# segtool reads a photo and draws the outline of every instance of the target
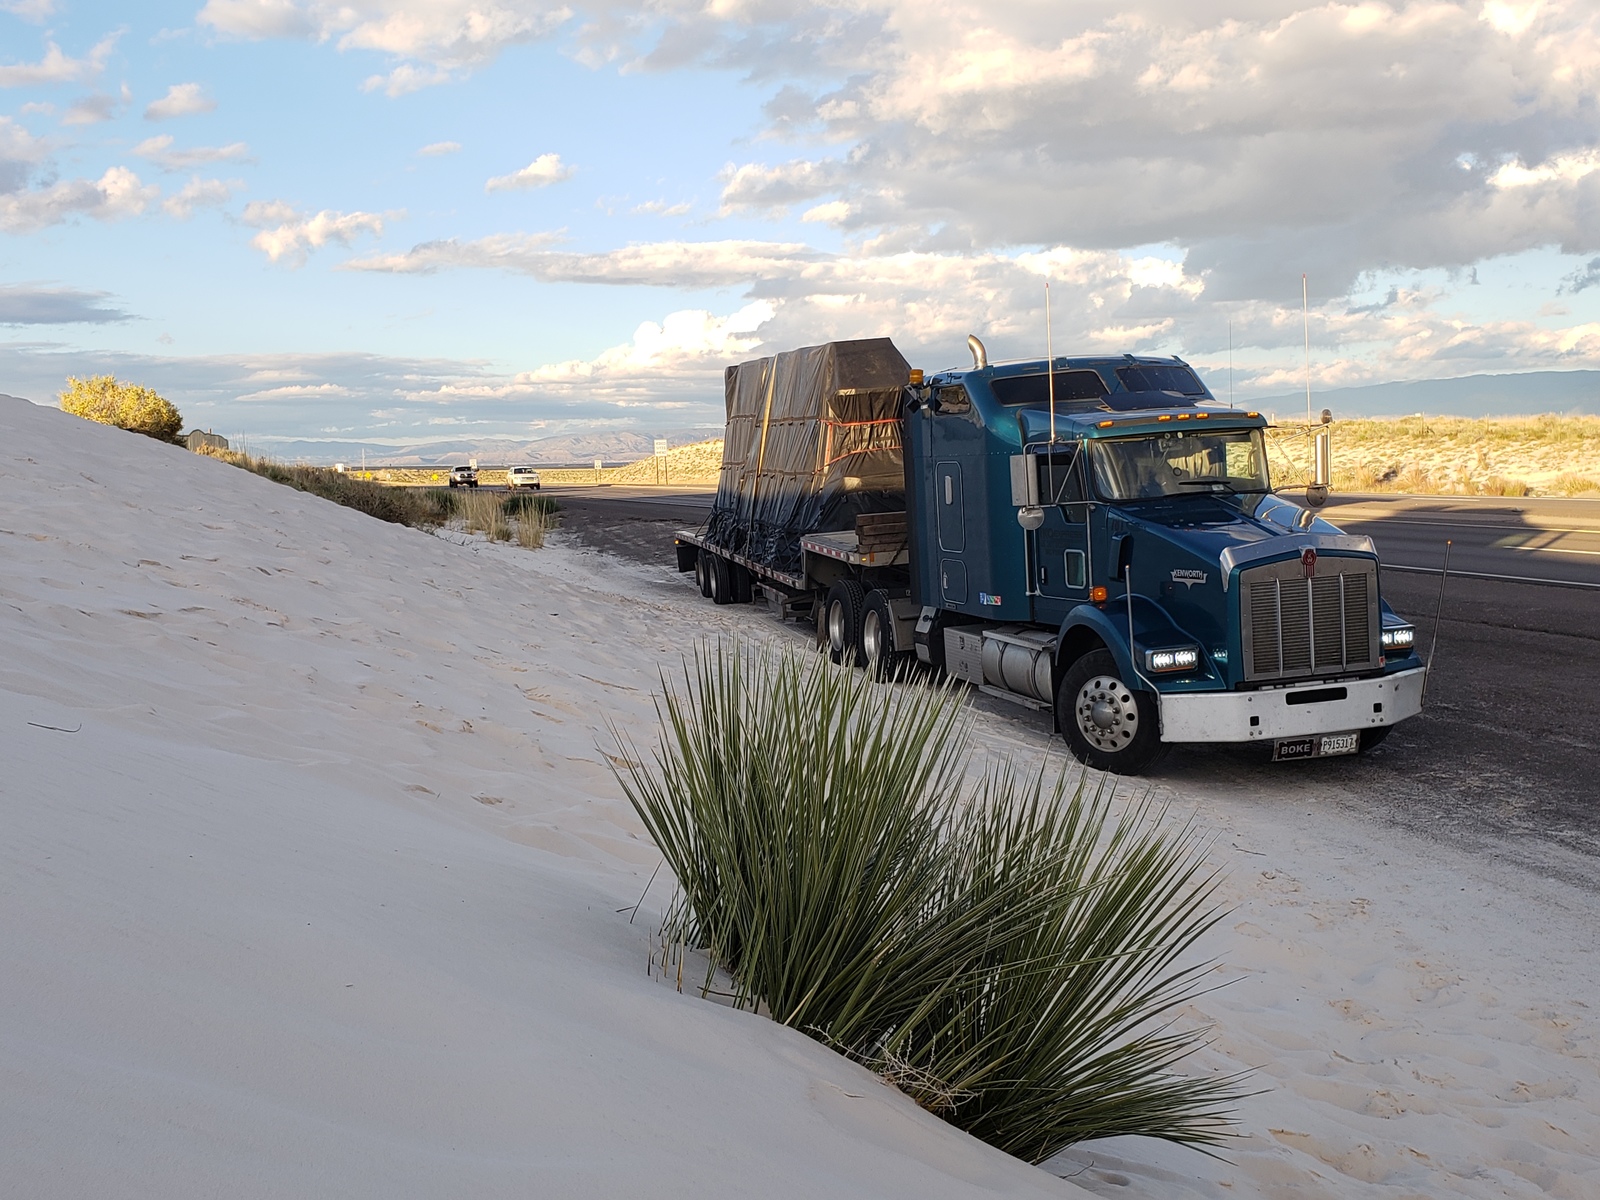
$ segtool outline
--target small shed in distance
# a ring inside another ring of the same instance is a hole
[[[225,436],[217,435],[209,431],[201,431],[197,429],[185,435],[185,443],[190,450],[197,452],[204,450],[229,450],[229,443]]]

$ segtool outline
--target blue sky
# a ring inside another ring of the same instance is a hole
[[[1044,280],[1051,279],[1058,349],[1180,353],[1216,374],[1232,354],[1237,395],[1291,391],[1301,379],[1300,272],[1311,278],[1315,377],[1319,387],[1508,370],[1600,368],[1600,16],[1587,4],[1312,5],[1261,0],[971,4],[956,0],[549,4],[512,0],[213,0],[132,6],[55,0],[0,1],[0,390],[47,402],[68,375],[109,371],[162,389],[192,422],[251,437],[417,440],[626,429],[650,433],[718,422],[724,364],[829,337],[891,335],[919,366],[957,364],[971,330],[1000,358],[1042,350]]]

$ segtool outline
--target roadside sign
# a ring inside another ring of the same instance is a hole
[[[668,454],[668,440],[663,438],[658,438],[654,440],[654,456],[662,457]]]

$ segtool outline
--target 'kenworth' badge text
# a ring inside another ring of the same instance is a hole
[[[1183,583],[1190,589],[1197,584],[1205,584],[1208,578],[1207,572],[1194,569],[1174,569],[1171,573],[1171,578],[1174,583]]]

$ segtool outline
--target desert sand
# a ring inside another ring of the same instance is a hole
[[[8,1194],[30,1197],[771,1196],[1487,1197],[1600,1195],[1600,1048],[1592,1006],[1600,988],[1595,894],[1323,808],[1179,780],[1164,797],[1210,830],[1231,914],[1202,946],[1218,985],[1181,1016],[1215,1029],[1189,1071],[1255,1070],[1235,1143],[1220,1159],[1138,1138],[1083,1144],[1038,1170],[975,1142],[805,1036],[680,992],[645,972],[651,931],[671,884],[658,878],[636,917],[630,912],[659,861],[611,775],[612,726],[644,746],[654,741],[653,690],[695,640],[732,632],[799,640],[753,608],[713,609],[667,564],[642,568],[554,543],[543,551],[387,525],[209,459],[17,401],[0,403],[0,1005],[0,1168]],[[984,744],[1033,764],[1059,746],[1001,714],[977,715]]]

